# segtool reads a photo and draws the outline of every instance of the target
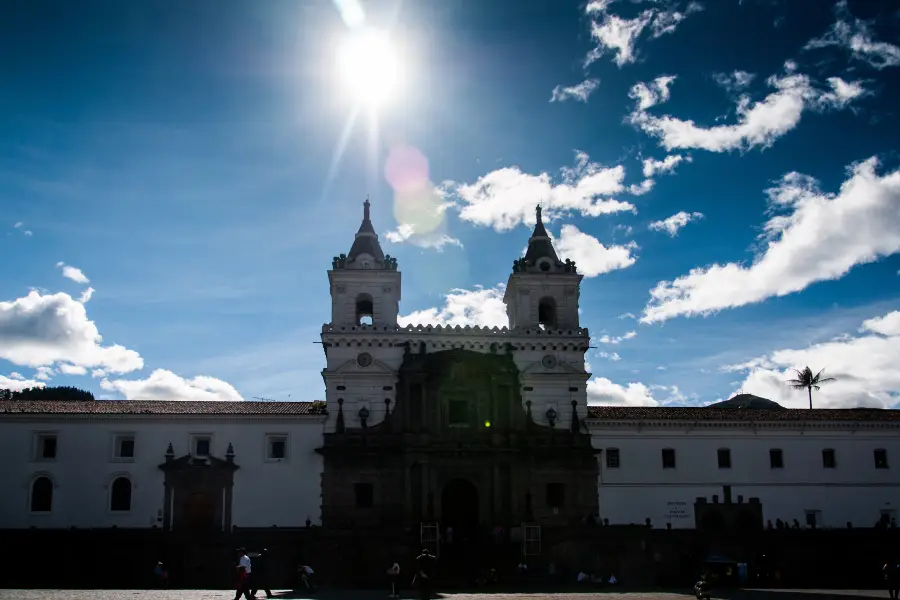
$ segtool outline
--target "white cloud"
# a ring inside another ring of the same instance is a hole
[[[493,288],[486,288],[478,286],[473,290],[453,289],[444,298],[444,305],[439,308],[435,307],[417,311],[405,316],[400,316],[397,321],[401,326],[412,325],[472,326],[493,327],[506,327],[509,323],[503,298],[505,290],[505,284],[499,284]]]
[[[37,373],[33,377],[38,380],[45,381],[52,379],[52,376],[56,374],[56,371],[51,367],[44,366],[40,366],[36,368]]]
[[[89,287],[83,291],[79,298],[78,303],[84,304],[88,302],[92,297],[95,290],[91,287]]]
[[[103,378],[107,377],[108,373],[105,369],[93,369],[91,372],[91,377],[94,378]]]
[[[588,404],[597,405],[630,406],[657,406],[661,403],[654,398],[649,387],[640,382],[633,382],[625,386],[619,385],[604,377],[596,377],[588,380],[587,387]]]
[[[156,369],[146,379],[130,380],[111,380],[104,379],[100,384],[101,388],[109,392],[118,391],[128,400],[165,400],[188,401],[242,401],[243,399],[237,390],[226,382],[216,378],[207,376],[199,376],[189,379],[183,378],[170,371],[162,369]]]
[[[596,354],[600,357],[604,358],[613,362],[616,362],[622,360],[619,354],[615,352],[609,352],[601,351]]]
[[[129,372],[143,367],[143,361],[138,353],[119,345],[102,345],[102,338],[94,322],[88,319],[85,305],[65,293],[47,294],[31,291],[27,296],[11,301],[0,302],[0,357],[15,364],[33,367],[50,366],[59,362],[86,367],[98,367],[120,373]]]
[[[446,245],[453,245],[463,248],[461,241],[444,233],[436,232],[432,232],[425,234],[417,234],[415,230],[415,226],[411,224],[400,224],[395,230],[389,231],[384,234],[387,240],[393,243],[401,243],[408,242],[416,246],[424,248],[435,249],[441,252]]]
[[[799,291],[816,282],[840,278],[857,265],[869,263],[900,251],[900,169],[880,176],[875,172],[879,161],[874,156],[851,167],[849,177],[842,185],[838,194],[827,194],[820,191],[814,179],[797,173],[786,174],[774,189],[768,190],[771,209],[776,212],[763,226],[766,245],[749,266],[736,263],[697,268],[673,281],[662,281],[654,288],[641,320],[648,323],[662,321],[681,315],[704,315],[720,310],[759,302],[774,296],[783,296]]]
[[[643,173],[644,177],[651,177],[657,174],[667,174],[672,173],[679,164],[683,162],[692,162],[692,158],[688,155],[671,154],[667,156],[662,160],[656,160],[651,158],[643,160]]]
[[[807,43],[803,50],[817,49],[832,46],[844,47],[851,55],[855,59],[866,63],[870,66],[879,70],[900,65],[900,47],[886,42],[880,42],[875,40],[867,22],[855,18],[850,14],[846,1],[836,3],[835,10],[837,17],[836,21],[823,36],[814,39]]]
[[[665,102],[669,100],[671,93],[669,88],[678,76],[664,75],[656,78],[650,83],[639,82],[630,89],[629,94],[630,98],[637,100],[637,111],[644,111],[651,107]]]
[[[474,224],[493,227],[498,232],[507,231],[521,224],[533,225],[535,221],[535,205],[542,204],[545,219],[550,220],[576,212],[584,216],[596,216],[636,210],[631,203],[609,198],[624,191],[625,168],[621,165],[607,168],[592,162],[585,153],[578,152],[575,167],[561,169],[561,182],[555,183],[547,172],[536,175],[523,173],[518,167],[506,167],[484,175],[470,185],[446,181],[442,186],[444,194],[455,196],[459,203],[460,218]]]
[[[560,102],[568,100],[574,100],[582,102],[586,102],[590,96],[598,87],[600,82],[599,79],[588,79],[574,86],[565,87],[558,84],[553,90],[550,102]]]
[[[568,224],[562,226],[559,240],[554,244],[561,259],[570,259],[576,262],[578,271],[586,277],[594,277],[615,270],[627,268],[634,264],[637,259],[630,253],[637,246],[632,242],[625,246],[618,245],[606,246],[594,237],[579,230],[573,225]]]
[[[33,235],[33,231],[24,228],[24,223],[25,222],[19,221],[12,226],[16,229],[20,230],[24,236],[28,236],[29,237]]]
[[[827,377],[835,377],[836,381],[824,384],[819,391],[813,390],[813,408],[841,408],[861,406],[888,408],[900,402],[900,371],[896,367],[900,358],[900,311],[894,311],[883,316],[865,320],[859,336],[846,335],[802,349],[783,349],[727,369],[749,371],[741,386],[742,391],[765,397],[792,408],[809,407],[807,392],[790,389],[784,382],[796,376],[793,370],[809,366],[815,372],[824,368]]]
[[[25,379],[16,373],[12,373],[8,376],[0,375],[0,390],[20,391],[29,388],[36,388],[45,387],[45,382],[34,379]]]
[[[750,85],[755,78],[755,74],[740,70],[736,70],[731,73],[717,73],[713,75],[713,80],[719,85],[729,92],[735,92],[743,90]]]
[[[611,344],[615,345],[627,340],[632,339],[637,336],[637,331],[630,331],[621,336],[610,336],[605,334],[596,340],[598,343],[607,344]]]
[[[859,82],[848,82],[836,77],[827,79],[830,89],[826,90],[814,87],[808,76],[791,72],[786,64],[786,74],[782,76],[772,76],[766,82],[776,90],[763,99],[752,104],[749,96],[742,95],[736,103],[737,123],[706,128],[698,125],[691,120],[683,120],[670,116],[657,117],[646,112],[648,102],[652,102],[654,98],[646,95],[646,86],[639,84],[633,88],[631,95],[638,100],[637,109],[630,115],[629,120],[649,135],[659,138],[660,144],[668,150],[694,148],[717,152],[769,147],[775,140],[797,127],[805,110],[821,111],[844,108],[853,100],[865,94],[865,90]]]
[[[635,62],[638,57],[636,46],[638,40],[645,31],[649,31],[650,38],[654,39],[674,32],[679,24],[690,14],[702,10],[701,4],[691,1],[683,11],[670,6],[666,8],[655,6],[644,10],[631,19],[608,13],[613,2],[595,0],[587,5],[585,11],[591,20],[591,35],[596,43],[595,48],[590,51],[583,63],[586,67],[608,52],[612,52],[614,56],[613,60],[618,67]]]
[[[87,374],[87,370],[84,366],[67,364],[68,363],[63,363],[58,366],[59,372],[65,375],[83,375]]]
[[[81,270],[75,267],[67,265],[63,262],[59,262],[55,265],[62,270],[63,277],[67,278],[77,283],[84,284],[89,283],[89,279],[84,274]]]
[[[703,214],[699,212],[687,213],[689,212],[681,211],[663,220],[651,222],[648,228],[655,231],[664,231],[672,237],[676,236],[679,230],[692,221],[704,218]]]

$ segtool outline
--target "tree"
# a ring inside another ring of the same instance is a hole
[[[786,382],[791,387],[798,390],[805,389],[808,391],[809,399],[809,408],[813,409],[812,400],[812,390],[820,391],[820,385],[829,382],[837,380],[832,377],[823,377],[824,369],[814,375],[809,366],[807,366],[802,370],[795,369],[797,377]]]
[[[23,401],[94,401],[95,397],[90,391],[82,390],[72,386],[58,386],[54,387],[42,387],[28,388],[18,391],[13,391],[5,389],[0,389],[0,400]]]

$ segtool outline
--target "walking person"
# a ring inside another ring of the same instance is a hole
[[[889,594],[890,600],[900,600],[900,563],[896,560],[888,560],[882,568]]]
[[[400,568],[399,563],[395,561],[387,571],[391,592],[389,596],[391,598],[398,598],[401,596],[398,592],[398,584],[400,572]]]
[[[268,580],[269,578],[269,559],[268,550],[264,548],[261,552],[257,553],[253,560],[253,571],[250,579],[251,583],[251,590],[250,595],[254,597],[261,588],[265,593],[267,598],[272,598],[272,594]]]
[[[424,549],[420,555],[416,558],[417,572],[414,579],[418,584],[420,592],[420,598],[423,600],[430,600],[433,584],[434,567],[436,560],[434,556],[430,554],[429,549]]]
[[[250,579],[252,571],[251,559],[248,557],[244,548],[239,548],[237,552],[239,556],[239,561],[237,567],[237,571],[236,592],[234,600],[240,600],[242,593],[246,600],[251,600],[250,587]]]

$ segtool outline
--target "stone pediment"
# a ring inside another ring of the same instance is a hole
[[[168,460],[157,466],[163,471],[182,471],[198,469],[219,470],[227,470],[234,471],[241,468],[232,461],[224,460],[213,456],[205,457],[199,457],[188,454],[181,457]]]
[[[366,367],[360,367],[355,358],[347,361],[335,369],[329,372],[333,374],[350,375],[385,375],[387,374],[396,375],[396,373],[390,366],[379,360],[373,359],[372,364]]]
[[[536,361],[521,370],[521,375],[576,375],[583,376],[587,375],[583,368],[579,368],[569,363],[562,361],[557,361],[557,364],[551,369],[546,368],[541,361]]]

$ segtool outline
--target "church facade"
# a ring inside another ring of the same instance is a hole
[[[486,531],[503,533],[516,550],[537,557],[582,555],[585,547],[570,544],[590,523],[657,530],[760,532],[778,521],[804,529],[889,527],[896,522],[900,493],[900,411],[604,407],[587,405],[585,358],[591,336],[579,323],[580,275],[574,262],[559,260],[538,212],[525,256],[514,261],[505,294],[509,328],[398,325],[402,281],[397,260],[383,253],[365,203],[363,221],[348,253],[334,257],[328,276],[333,309],[323,328],[325,402],[0,402],[0,478],[9,486],[0,499],[0,532],[103,530],[158,532],[178,541],[253,539],[272,548],[276,536],[321,535],[311,547],[363,547],[371,541],[397,548],[429,544],[439,550],[449,526],[458,538],[475,540]]]

